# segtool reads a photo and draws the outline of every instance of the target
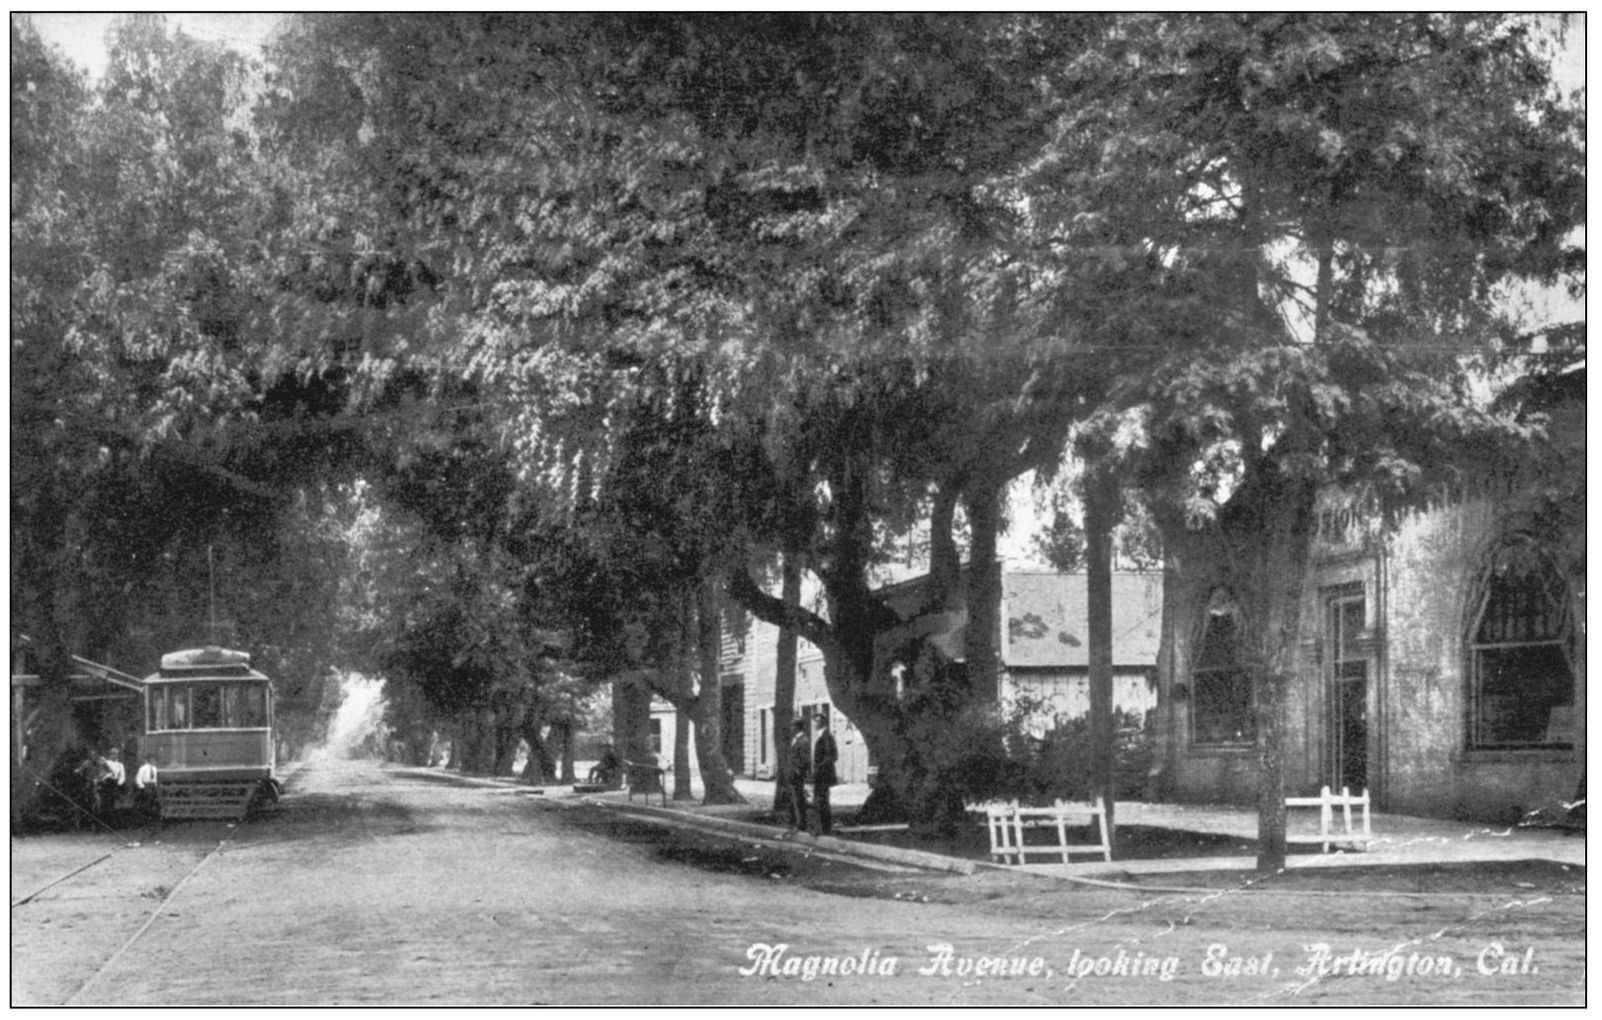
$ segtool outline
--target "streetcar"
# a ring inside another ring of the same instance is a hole
[[[275,744],[273,730],[274,695],[270,678],[250,667],[249,653],[212,646],[163,654],[158,671],[145,679],[145,736],[141,750],[158,769],[158,801],[162,818],[241,818],[255,806],[276,801],[281,790],[275,775]]]

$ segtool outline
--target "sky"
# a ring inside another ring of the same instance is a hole
[[[88,70],[92,77],[98,78],[106,65],[105,33],[117,13],[29,13],[29,17],[45,41],[59,47],[72,61]],[[281,16],[275,13],[191,13],[165,13],[168,22],[182,27],[185,33],[196,38],[219,43],[253,54],[260,48]]]
[[[104,37],[106,29],[117,13],[32,13],[28,15],[46,40],[59,46],[73,60],[98,77],[105,65]],[[261,46],[282,15],[275,13],[191,13],[165,13],[169,23],[180,24],[189,35],[226,44],[250,53]],[[1585,14],[1571,14],[1566,47],[1558,62],[1559,79],[1578,85],[1585,82]]]

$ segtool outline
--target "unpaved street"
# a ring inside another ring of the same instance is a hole
[[[29,837],[12,840],[12,1004],[176,1003],[933,1003],[1570,1003],[1583,1001],[1584,894],[1569,889],[1489,888],[1475,895],[1221,893],[1140,894],[987,871],[971,877],[867,869],[634,822],[598,808],[559,807],[515,790],[471,787],[363,762],[321,762],[300,770],[279,813],[240,824],[192,823],[116,834]],[[81,874],[43,888],[87,863]]]

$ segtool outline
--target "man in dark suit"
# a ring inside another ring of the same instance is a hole
[[[794,725],[794,733],[789,748],[786,781],[790,793],[791,809],[791,832],[807,828],[806,819],[807,807],[806,784],[811,772],[811,749],[809,743],[807,721],[799,718]]]
[[[832,820],[830,800],[830,788],[837,783],[836,765],[838,756],[837,744],[829,728],[829,720],[827,714],[819,717],[822,731],[812,749],[814,792],[821,833],[826,834],[832,833]]]

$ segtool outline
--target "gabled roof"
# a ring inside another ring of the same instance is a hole
[[[1007,668],[1088,668],[1088,581],[1084,573],[1004,572],[1004,623],[1007,629],[1003,660]],[[1162,573],[1114,573],[1112,579],[1113,662],[1115,666],[1155,666],[1160,640],[1162,593]]]

